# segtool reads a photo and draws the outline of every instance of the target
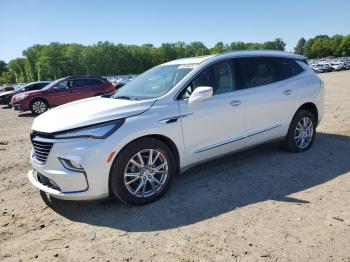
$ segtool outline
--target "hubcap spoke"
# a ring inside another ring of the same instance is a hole
[[[159,172],[161,168],[162,169],[166,164],[167,163],[162,163],[162,164],[158,166],[153,169],[155,173],[156,172]]]
[[[143,186],[144,182],[142,179],[141,181],[136,189],[134,193],[136,195]]]
[[[137,167],[141,169],[142,168],[144,167],[138,163],[133,159],[131,159],[130,162]]]
[[[128,185],[133,183],[140,179],[140,177],[137,177],[133,179],[125,183]]]
[[[150,167],[153,163],[153,149],[150,149],[149,152],[148,164]]]
[[[125,176],[128,177],[139,177],[141,173],[125,173]]]
[[[152,177],[153,182],[157,183],[158,185],[162,185],[161,182],[154,177]]]
[[[139,160],[142,167],[144,166],[144,162],[140,152],[137,154]]]

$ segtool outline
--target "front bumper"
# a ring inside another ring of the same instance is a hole
[[[22,105],[18,103],[14,103],[13,105],[12,103],[12,107],[14,110],[25,111],[26,111],[25,107],[24,109]]]
[[[107,162],[110,150],[113,150],[111,143],[106,140],[102,141],[98,141],[91,139],[83,139],[79,140],[65,141],[49,140],[53,145],[44,164],[38,163],[33,150],[31,156],[32,170],[28,172],[28,177],[31,183],[36,187],[54,197],[67,200],[94,200],[108,197],[109,193],[108,182],[111,163]],[[60,158],[73,160],[81,164],[85,170],[82,171],[70,170],[61,163]],[[41,177],[50,181],[55,185],[54,187],[47,183],[43,183]],[[38,179],[38,173],[40,177]]]
[[[98,197],[92,197],[87,194],[83,192],[66,192],[68,193],[63,192],[58,189],[55,189],[40,182],[38,178],[38,172],[34,170],[30,170],[27,175],[29,180],[34,186],[40,190],[45,192],[54,197],[57,198],[65,200],[91,200],[100,198]],[[101,198],[103,197],[102,195]]]

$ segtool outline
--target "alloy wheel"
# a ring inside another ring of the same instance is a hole
[[[161,191],[164,186],[168,176],[168,163],[163,153],[155,149],[145,149],[135,154],[129,161],[126,166],[124,173],[124,182],[127,189],[134,196],[142,198],[146,198],[154,195]]]
[[[304,148],[308,147],[312,140],[314,133],[313,128],[313,124],[312,120],[308,117],[303,117],[298,123],[296,126],[294,140],[295,138],[295,142],[298,148],[302,149],[306,149]]]
[[[40,114],[45,112],[47,108],[46,104],[45,103],[45,102],[38,100],[40,101],[35,101],[32,106],[33,111],[37,114]]]

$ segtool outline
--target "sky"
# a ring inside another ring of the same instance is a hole
[[[263,42],[280,37],[287,43],[286,50],[291,51],[301,37],[310,38],[320,34],[350,34],[350,0],[335,0],[331,1],[321,0],[251,0],[247,1],[223,0],[105,0],[0,0],[0,60],[8,61],[21,56],[23,50],[35,44],[47,44],[51,42],[74,43],[89,45],[102,41],[109,41],[115,43],[134,44],[141,45],[149,42],[158,47],[161,43],[183,41],[187,43],[194,41],[201,41],[208,47],[212,47],[218,42],[230,43],[235,41],[254,42]]]

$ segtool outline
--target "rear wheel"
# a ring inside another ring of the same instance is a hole
[[[110,189],[114,196],[115,196],[123,202],[132,205],[139,205],[152,202],[160,198],[169,188],[175,175],[176,170],[175,159],[169,148],[159,140],[151,138],[142,138],[131,143],[119,153],[112,166],[110,180]]]
[[[30,109],[34,115],[35,114],[38,115],[43,113],[47,111],[48,109],[48,105],[46,101],[42,99],[36,99],[32,101],[30,105]]]
[[[316,131],[316,123],[314,115],[310,112],[305,110],[299,110],[293,118],[289,128],[288,133],[285,139],[284,143],[287,149],[292,152],[301,152],[309,150],[312,146],[315,137]]]

